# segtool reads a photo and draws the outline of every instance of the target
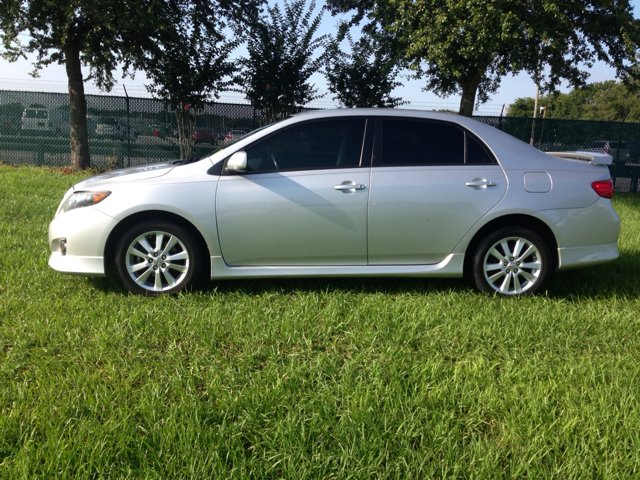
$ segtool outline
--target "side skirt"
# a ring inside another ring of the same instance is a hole
[[[352,277],[440,277],[459,278],[463,277],[464,254],[450,254],[441,263],[428,265],[387,265],[353,266],[262,266],[241,267],[231,266],[226,264],[221,256],[211,256],[211,279],[236,278],[287,277],[337,277],[341,276]]]

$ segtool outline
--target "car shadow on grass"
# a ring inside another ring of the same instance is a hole
[[[186,294],[237,294],[254,295],[268,293],[290,294],[302,292],[314,292],[360,294],[389,294],[393,295],[406,294],[411,295],[473,292],[472,288],[462,278],[423,278],[391,277],[341,277],[312,277],[310,278],[264,278],[258,279],[200,280],[188,290]],[[117,294],[128,295],[128,291],[121,285],[114,274],[106,278],[88,277],[87,281],[97,290],[107,294]]]
[[[610,298],[614,297],[633,299],[640,297],[640,253],[623,253],[616,261],[604,265],[556,272],[547,285],[547,294],[550,298],[559,299]]]
[[[357,294],[417,295],[447,293],[460,293],[473,290],[461,279],[414,278],[371,277],[361,278],[326,278],[289,278],[238,280],[226,280],[206,282],[201,282],[195,286],[195,290],[204,293],[215,291],[219,294],[232,293],[240,293],[252,295],[264,293],[292,293],[303,292]]]
[[[240,294],[251,295],[269,293],[290,294],[302,292],[315,292],[357,294],[422,295],[453,294],[465,295],[472,294],[482,295],[474,290],[469,283],[461,278],[380,277],[317,277],[315,278],[277,278],[214,280],[200,280],[187,292],[202,295],[210,295]],[[552,299],[564,299],[577,300],[591,298],[626,298],[631,299],[640,297],[640,253],[636,254],[624,253],[617,261],[605,265],[572,270],[555,272],[547,285],[545,296]],[[94,288],[107,294],[130,294],[121,286],[114,272],[107,278],[87,278]]]

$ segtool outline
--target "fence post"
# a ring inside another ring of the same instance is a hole
[[[126,100],[127,122],[127,156],[128,160],[127,165],[129,168],[131,165],[131,141],[130,118],[130,102],[126,88],[126,87],[123,83],[123,87],[125,92]]]
[[[620,155],[620,151],[623,133],[624,123],[629,113],[627,112],[621,122],[618,142],[618,146],[614,166],[613,178],[612,179],[614,183],[614,190],[615,188],[615,184],[617,176],[617,168],[619,160]],[[633,177],[631,181],[632,184],[630,188],[634,187],[633,186]]]

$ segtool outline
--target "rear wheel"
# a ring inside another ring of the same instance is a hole
[[[197,279],[200,268],[198,247],[192,236],[183,228],[172,223],[164,222],[148,221],[135,226],[130,229],[123,235],[116,248],[116,269],[123,286],[133,293],[151,296],[176,293],[193,283]]]
[[[501,296],[519,296],[535,294],[541,290],[551,274],[552,262],[550,250],[545,241],[536,233],[526,228],[514,227],[505,227],[487,236],[480,244],[476,250],[473,260],[473,280],[478,290],[490,294],[495,294]]]

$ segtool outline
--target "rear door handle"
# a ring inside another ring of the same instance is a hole
[[[466,186],[473,187],[473,188],[478,190],[482,189],[486,189],[488,187],[492,187],[496,186],[496,182],[480,178],[477,178],[472,181],[466,182]]]
[[[344,182],[340,185],[335,185],[333,189],[341,191],[356,190],[362,190],[366,188],[365,185],[361,184],[356,184],[353,182],[347,181],[349,182]]]

